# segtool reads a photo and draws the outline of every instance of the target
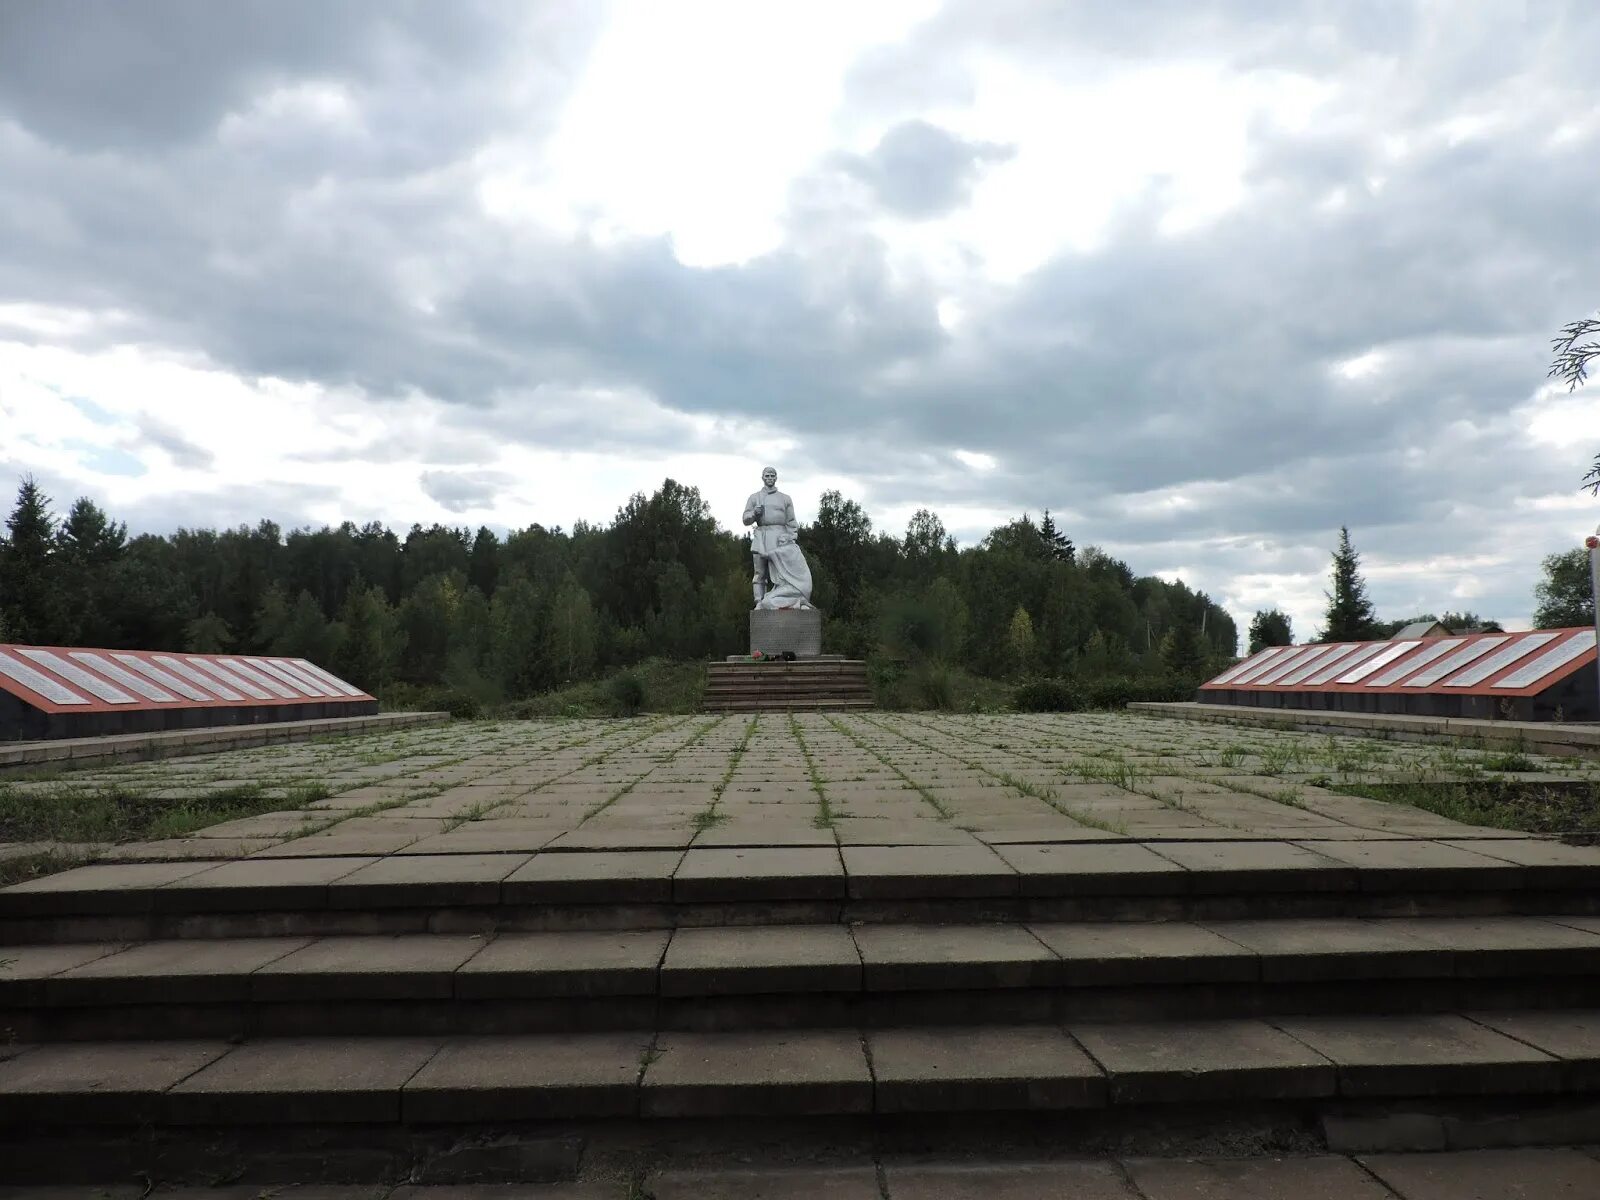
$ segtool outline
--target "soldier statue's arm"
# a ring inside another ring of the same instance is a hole
[[[744,525],[758,524],[761,518],[763,507],[758,501],[759,493],[754,493],[747,500],[742,519]]]

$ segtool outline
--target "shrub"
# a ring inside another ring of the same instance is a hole
[[[1012,707],[1021,712],[1068,712],[1077,711],[1085,707],[1085,698],[1077,683],[1073,680],[1061,678],[1039,678],[1024,683],[1015,689],[1012,699]]]
[[[1144,676],[1112,676],[1090,681],[1084,688],[1084,707],[1092,709],[1120,709],[1133,702],[1160,702],[1187,701],[1192,699],[1199,684],[1195,680],[1173,675],[1148,675]]]
[[[919,666],[913,673],[912,684],[917,698],[926,709],[941,711],[952,711],[956,706],[956,682],[954,674],[944,663],[933,662]]]
[[[478,719],[484,715],[485,706],[478,697],[463,689],[445,686],[422,686],[404,683],[391,683],[384,688],[382,699],[383,711],[407,711],[448,712],[453,719]]]
[[[607,694],[615,715],[629,717],[638,714],[645,704],[645,688],[641,679],[633,672],[623,672],[612,678],[607,685]]]

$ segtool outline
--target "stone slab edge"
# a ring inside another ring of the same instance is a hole
[[[353,734],[447,722],[451,716],[444,712],[404,712],[351,717],[213,727],[98,737],[0,744],[0,775],[11,770],[32,770],[47,766],[85,766],[98,763],[142,761],[203,754],[260,745],[299,742],[331,734]]]
[[[1130,712],[1212,723],[1263,727],[1308,732],[1358,734],[1418,741],[1480,739],[1488,746],[1522,749],[1530,753],[1557,756],[1600,757],[1600,725],[1590,726],[1390,714],[1376,714],[1207,704],[1194,702],[1132,702],[1127,705]]]

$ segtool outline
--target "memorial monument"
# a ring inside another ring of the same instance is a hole
[[[747,498],[742,523],[750,529],[753,574],[752,587],[754,603],[750,619],[750,653],[766,655],[792,654],[798,658],[815,658],[821,654],[821,614],[811,606],[812,575],[798,540],[798,523],[792,498],[777,488],[777,470],[769,466],[762,470],[762,488]]]

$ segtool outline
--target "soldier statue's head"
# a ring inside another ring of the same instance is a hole
[[[777,479],[777,472],[775,468],[768,466],[763,469],[761,474],[762,482],[767,488],[771,488],[775,487]]]

